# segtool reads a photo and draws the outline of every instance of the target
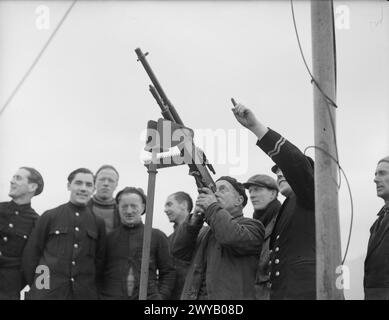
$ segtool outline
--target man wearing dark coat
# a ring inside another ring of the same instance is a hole
[[[186,218],[173,236],[172,243],[172,254],[177,258],[190,261],[189,267],[181,297],[182,300],[255,300],[255,279],[259,255],[261,250],[264,234],[264,227],[260,221],[244,217],[243,210],[248,201],[244,186],[235,179],[228,176],[222,176],[216,182],[216,194],[207,188],[202,188],[196,202],[197,210]],[[209,226],[203,226],[205,221]]]
[[[370,230],[370,237],[368,245],[367,254],[365,260],[364,286],[365,296],[365,300],[389,300],[389,156],[379,160],[376,168],[374,181],[376,185],[377,196],[384,200],[384,205],[379,212],[377,220],[375,221]]]
[[[174,235],[177,231],[179,226],[183,223],[188,215],[189,215],[193,208],[193,203],[192,199],[188,193],[182,191],[178,191],[168,196],[168,197],[165,203],[165,212],[169,220],[169,221],[173,223],[174,232],[168,237],[169,242],[169,246],[171,249],[172,241]],[[173,264],[176,271],[176,279],[175,284],[170,297],[170,300],[178,300],[180,299],[189,266],[189,262],[184,260],[173,257]]]
[[[146,202],[146,196],[141,188],[127,187],[117,194],[116,199],[122,225],[107,236],[107,245],[105,262],[104,267],[104,278],[101,293],[102,299],[129,300],[135,300],[139,299],[141,269],[143,247],[144,225],[140,216],[145,212]],[[175,282],[175,271],[169,251],[168,239],[162,231],[153,228],[151,238],[149,267],[147,297],[148,300],[164,300],[169,299]]]
[[[265,228],[265,236],[259,260],[255,284],[256,290],[256,300],[269,300],[270,296],[270,278],[269,274],[270,268],[269,264],[270,258],[270,248],[269,250],[270,237],[272,233],[281,204],[277,199],[278,193],[278,186],[276,181],[270,176],[262,174],[256,174],[248,179],[244,186],[249,191],[250,199],[254,209],[253,218],[261,221]]]
[[[92,213],[88,203],[94,191],[94,180],[93,173],[89,170],[82,167],[73,171],[68,177],[68,189],[70,193],[70,201],[53,209],[44,212],[38,221],[25,248],[23,256],[23,266],[24,274],[31,289],[26,295],[26,299],[49,299],[72,300],[98,299],[98,284],[101,277],[105,243],[105,228],[104,221]]]
[[[313,160],[306,156],[295,146],[279,134],[260,123],[251,110],[238,103],[232,110],[238,122],[255,134],[258,140],[257,145],[277,164],[271,169],[277,176],[277,182],[280,191],[286,198],[280,209],[270,240],[270,284],[271,290],[270,299],[274,300],[295,299],[316,299],[316,267],[315,228],[314,173]]]
[[[44,183],[41,174],[33,168],[27,167],[21,167],[14,175],[10,183],[10,188],[9,195],[12,200],[8,202],[4,202],[0,203],[0,300],[20,300],[20,292],[26,284],[21,271],[21,263],[22,253],[32,230],[39,216],[31,206],[31,199],[43,191]]]

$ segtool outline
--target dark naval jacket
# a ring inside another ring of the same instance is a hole
[[[20,299],[20,292],[26,284],[21,271],[21,263],[22,253],[32,230],[39,216],[31,207],[30,203],[19,205],[12,201],[0,203],[0,300]]]
[[[26,279],[31,288],[25,298],[29,299],[98,299],[97,287],[102,271],[105,247],[105,226],[103,221],[92,213],[89,207],[80,207],[69,202],[56,208],[47,211],[40,217],[34,230],[25,248],[23,258],[23,268]],[[45,285],[43,278],[49,271],[49,286]]]
[[[269,130],[257,144],[263,151],[267,153],[282,171],[285,178],[293,190],[293,194],[286,198],[280,209],[270,240],[270,284],[271,290],[270,299],[316,299],[316,266],[314,188],[314,169],[303,153],[294,145],[273,130]]]
[[[371,235],[369,240],[367,254],[365,260],[364,287],[365,295],[365,300],[389,300],[389,208],[384,206],[380,211],[377,219],[372,226],[370,230]]]
[[[271,235],[276,221],[281,204],[276,198],[263,210],[254,210],[253,218],[258,220],[262,222],[265,228],[265,232],[264,241],[259,259],[257,272],[255,284],[256,290],[256,300],[270,300],[270,292],[271,284],[269,272],[270,272],[270,268],[269,264],[270,258],[270,247],[269,249]]]

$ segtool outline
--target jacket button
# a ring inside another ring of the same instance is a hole
[[[74,282],[76,280],[74,278],[70,278],[71,282]]]
[[[14,226],[11,222],[9,225],[10,228],[13,228]]]
[[[26,239],[29,237],[27,235],[23,235],[23,238]]]
[[[78,244],[74,244],[74,248],[78,248]]]
[[[280,274],[280,272],[278,271],[276,271],[275,275],[277,278]]]
[[[77,211],[75,214],[78,218],[79,214]]]
[[[280,235],[277,235],[276,238],[277,241],[280,237]]]
[[[279,247],[276,247],[275,250],[275,252],[278,252],[279,251]]]
[[[0,256],[2,256],[2,252],[0,250]]]
[[[20,213],[17,211],[15,211],[15,215],[18,215]]]
[[[267,288],[271,289],[270,288],[272,287],[272,283],[270,282],[267,283]]]
[[[271,265],[272,263],[271,259],[268,263],[268,265]]]
[[[75,227],[75,231],[77,231],[78,233],[79,229],[78,227],[77,227]]]
[[[280,260],[279,262],[279,259],[275,259],[275,264],[279,264]]]
[[[60,233],[59,230],[56,230],[55,233],[56,234],[58,235]]]
[[[8,241],[8,238],[7,237],[3,237],[3,241],[6,242]]]
[[[73,266],[77,263],[74,261],[71,262]]]

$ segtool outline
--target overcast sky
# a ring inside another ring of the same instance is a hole
[[[45,191],[33,200],[32,205],[40,213],[69,200],[65,178],[74,169],[85,166],[95,172],[102,164],[113,164],[120,173],[119,190],[126,186],[139,186],[147,190],[147,172],[140,159],[147,121],[160,118],[159,108],[148,91],[149,80],[134,52],[137,47],[149,52],[148,60],[185,124],[195,130],[197,142],[203,146],[217,173],[216,177],[231,174],[243,182],[256,173],[270,174],[271,161],[255,144],[255,137],[239,126],[231,113],[230,96],[251,108],[261,121],[287,138],[302,150],[313,144],[313,104],[312,85],[298,50],[289,1],[268,2],[264,1],[80,1],[75,6],[34,69],[0,118],[0,195],[3,202],[8,199],[9,179],[19,166],[34,166],[45,178]],[[351,290],[345,292],[349,298],[362,298],[363,261],[366,251],[370,227],[384,201],[376,197],[373,179],[377,160],[389,154],[389,95],[388,91],[389,13],[387,2],[383,1],[335,1],[338,85],[337,131],[340,161],[351,184],[354,202],[354,223],[348,261],[359,260],[352,272]],[[71,3],[67,1],[0,1],[0,109],[23,76]],[[163,212],[164,200],[173,192],[183,190],[196,197],[195,183],[186,166],[158,170],[153,225],[170,235],[172,228]],[[311,65],[311,26],[309,1],[296,1],[295,6],[297,24],[307,62]],[[344,251],[349,230],[350,203],[344,178],[339,198],[342,245]],[[245,207],[245,216],[252,216],[252,206]]]

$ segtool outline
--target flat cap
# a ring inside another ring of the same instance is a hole
[[[246,189],[247,187],[247,189],[252,185],[258,186],[261,187],[265,187],[269,189],[273,189],[278,191],[278,186],[276,180],[271,177],[267,175],[262,174],[258,174],[249,178],[248,181],[243,184]]]

